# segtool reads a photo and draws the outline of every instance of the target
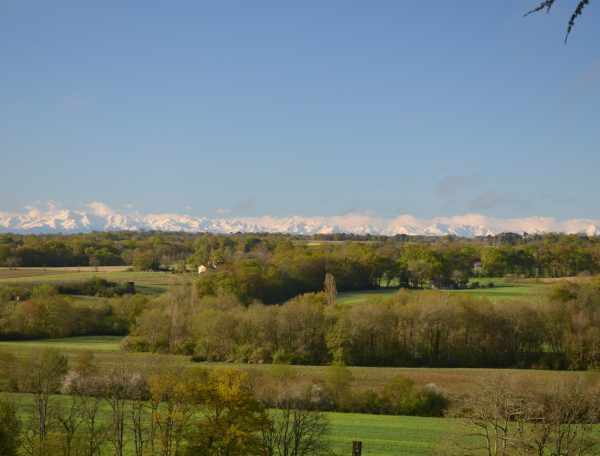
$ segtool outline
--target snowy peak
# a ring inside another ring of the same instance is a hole
[[[301,216],[277,217],[272,216],[211,218],[172,213],[159,213],[119,212],[101,202],[94,202],[79,210],[61,208],[54,204],[48,204],[45,208],[29,207],[18,213],[0,212],[0,232],[27,233],[72,233],[96,231],[134,231],[143,230],[226,233],[253,232],[285,233],[304,235],[341,233],[387,235],[431,235],[435,236],[452,235],[463,237],[470,237],[492,235],[504,232],[527,233],[533,234],[550,232],[581,233],[590,236],[600,235],[600,220],[582,219],[559,220],[546,217],[534,217],[505,219],[489,217],[478,214],[468,214],[449,217],[437,217],[429,219],[421,219],[408,214],[392,218],[384,218],[361,214],[349,214],[338,216],[305,217]]]

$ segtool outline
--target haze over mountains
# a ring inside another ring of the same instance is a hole
[[[369,215],[353,213],[337,216],[277,216],[211,218],[172,213],[146,213],[117,211],[103,203],[93,202],[81,209],[66,209],[50,203],[44,208],[27,207],[23,211],[14,213],[0,211],[0,232],[25,233],[74,233],[96,231],[146,230],[225,233],[246,232],[265,232],[309,235],[314,234],[344,233],[390,235],[402,234],[415,235],[455,235],[465,237],[492,235],[503,232],[530,233],[562,232],[567,233],[582,233],[592,236],[600,234],[600,220],[582,219],[557,220],[549,217],[497,218],[474,214],[459,215],[450,217],[418,218],[411,215],[402,215],[392,218],[385,218]]]

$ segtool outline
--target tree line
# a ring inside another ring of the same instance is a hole
[[[341,283],[346,276],[350,285],[372,287],[386,286],[393,283],[404,286],[436,285],[441,287],[463,286],[470,275],[502,276],[511,274],[533,277],[555,277],[600,273],[600,238],[575,235],[520,235],[509,233],[471,239],[462,239],[451,236],[442,237],[318,235],[310,237],[276,234],[238,234],[228,235],[173,233],[145,233],[120,232],[71,235],[0,235],[0,267],[34,267],[127,265],[140,270],[164,268],[182,271],[204,265],[211,271],[226,271],[233,275],[249,273],[242,270],[259,267],[265,270],[266,280],[286,280],[285,256],[299,264],[290,268],[303,267],[302,275],[293,277],[296,282],[288,286],[306,290],[306,283],[324,268],[335,275]],[[269,269],[275,269],[279,277],[271,278]],[[273,285],[272,297],[282,293]],[[348,257],[348,266],[339,260]]]
[[[6,302],[0,306],[0,339],[24,339],[108,334],[129,335],[123,344],[126,350],[181,353],[193,356],[198,360],[258,363],[323,364],[338,363],[353,365],[499,367],[541,367],[557,369],[587,369],[600,366],[600,340],[599,335],[600,281],[591,280],[580,282],[559,282],[546,296],[494,303],[482,298],[431,291],[415,293],[401,291],[389,298],[370,299],[359,306],[332,305],[328,293],[308,293],[292,299],[280,306],[269,306],[258,303],[246,304],[233,295],[201,296],[190,282],[178,285],[157,298],[139,295],[89,301],[58,295],[48,286],[35,287],[29,299]]]
[[[81,266],[113,266],[130,265],[142,270],[156,268],[162,263],[169,264],[180,261],[193,253],[193,236],[180,233],[113,232],[103,233],[102,232],[71,235],[28,235],[6,234],[0,235],[0,267],[58,267]]]
[[[232,294],[245,303],[259,301],[267,304],[283,302],[302,293],[321,291],[326,274],[334,275],[338,291],[366,290],[384,287],[457,289],[473,286],[473,278],[481,276],[559,277],[599,273],[600,269],[600,245],[595,240],[573,236],[550,236],[530,241],[508,237],[498,244],[446,239],[431,243],[405,242],[362,243],[352,242],[319,245],[299,244],[282,240],[272,244],[257,241],[243,249],[232,238],[222,237],[205,238],[197,247],[193,257],[194,262],[209,266],[198,282],[198,292],[202,295]]]
[[[135,295],[89,300],[60,295],[49,285],[36,286],[27,299],[15,299],[10,289],[4,291],[9,300],[0,301],[0,339],[52,338],[79,335],[128,335],[123,345],[126,350],[186,354],[197,360],[254,363],[325,364],[334,363],[371,366],[530,367],[557,369],[590,369],[600,367],[600,283],[596,278],[576,281],[560,281],[544,295],[496,302],[463,294],[452,294],[441,291],[418,291],[402,290],[387,298],[373,298],[355,306],[336,305],[334,291],[302,294],[279,305],[266,305],[256,301],[243,302],[234,294],[201,294],[194,282],[184,281],[172,286],[169,291],[156,297]]]
[[[255,363],[326,364],[335,363],[366,366],[481,367],[506,367],[560,369],[592,369],[600,366],[600,284],[597,279],[584,282],[559,282],[548,295],[533,299],[505,301],[499,303],[463,294],[452,294],[434,291],[413,293],[404,289],[389,298],[376,298],[356,306],[328,305],[327,293],[310,293],[294,298],[280,306],[270,306],[257,303],[246,305],[231,295],[197,297],[191,285],[176,287],[156,300],[140,314],[123,346],[126,350],[179,353],[190,355],[199,361]]]
[[[109,299],[81,300],[59,294],[57,288],[50,285],[39,285],[31,289],[16,287],[0,287],[0,340],[8,340],[50,338],[91,335],[127,335],[133,326],[137,318],[148,305],[149,297],[141,295],[126,295]]]

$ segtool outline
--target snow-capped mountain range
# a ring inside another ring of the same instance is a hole
[[[297,216],[277,217],[273,216],[208,218],[172,213],[146,213],[117,211],[100,202],[93,202],[80,209],[66,209],[50,203],[45,208],[29,207],[20,212],[14,213],[0,211],[0,233],[74,233],[96,231],[147,230],[226,233],[245,232],[263,232],[300,234],[304,235],[338,233],[393,235],[399,234],[418,235],[453,235],[468,237],[491,235],[503,232],[528,233],[545,233],[549,232],[582,233],[592,236],[600,235],[600,220],[584,219],[559,220],[547,217],[497,218],[474,214],[459,215],[450,217],[418,218],[411,215],[402,215],[392,218],[384,218],[362,214],[349,214],[337,216]]]

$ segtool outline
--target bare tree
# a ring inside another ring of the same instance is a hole
[[[129,414],[131,431],[133,438],[134,456],[143,456],[146,452],[148,446],[152,447],[149,440],[153,437],[148,426],[151,420],[151,416],[148,412],[149,407],[141,397],[136,397],[131,403],[129,409]]]
[[[130,400],[142,386],[143,380],[140,374],[136,373],[131,373],[126,365],[119,365],[111,370],[104,382],[104,390],[103,395],[110,408],[110,435],[109,439],[113,446],[115,456],[124,456],[126,440],[126,421]]]
[[[24,451],[31,456],[44,455],[46,451],[47,441],[54,405],[51,399],[51,395],[59,391],[67,371],[68,362],[66,357],[54,350],[45,350],[19,364],[19,370],[17,374],[17,382],[19,391],[32,393],[34,405],[28,430],[24,436]]]
[[[594,434],[594,425],[600,420],[600,409],[597,391],[593,391],[580,381],[553,385],[547,392],[537,393],[510,383],[507,377],[498,377],[481,386],[479,394],[466,402],[460,415],[465,418],[465,431],[446,453],[464,456],[527,456],[531,455],[578,456],[592,456],[600,453],[600,439]]]
[[[84,419],[81,406],[81,399],[75,396],[71,396],[62,406],[57,408],[56,418],[60,435],[60,445],[63,456],[73,456],[79,454],[77,438],[79,429]]]
[[[262,433],[265,456],[316,456],[332,454],[327,438],[329,431],[329,422],[327,418],[322,412],[305,408],[308,400],[284,398],[277,403],[277,409],[271,414],[272,422]]]
[[[485,455],[490,456],[507,456],[512,454],[511,449],[512,441],[511,436],[514,420],[522,411],[520,401],[509,393],[506,377],[498,377],[491,380],[484,385],[480,385],[479,394],[467,400],[459,416],[465,416],[464,429],[458,441],[452,441],[452,453],[467,456]]]
[[[578,18],[583,14],[585,7],[589,5],[591,0],[579,0],[574,10],[571,15],[570,19],[567,26],[567,31],[565,37],[565,41],[566,43],[572,31]],[[543,11],[548,13],[552,8],[555,4],[557,0],[544,0],[536,7],[526,13],[525,16]]]
[[[102,452],[109,429],[100,418],[100,412],[103,399],[98,396],[89,396],[82,399],[81,409],[82,423],[82,431],[84,436],[82,456],[99,456]]]
[[[600,453],[600,440],[595,434],[594,426],[600,418],[600,403],[596,392],[586,391],[584,383],[578,381],[573,383],[559,384],[555,385],[550,392],[527,404],[523,427],[525,431],[520,441],[520,446],[524,451],[537,455],[551,454],[559,456],[566,456],[575,455],[579,456],[596,455]]]
[[[109,429],[100,416],[101,406],[104,400],[102,396],[105,387],[104,379],[100,377],[93,353],[89,352],[82,352],[75,360],[75,367],[66,377],[63,383],[62,392],[70,395],[78,400],[78,409],[80,421],[79,429],[80,437],[80,443],[78,448],[80,456],[99,456],[109,434]]]

